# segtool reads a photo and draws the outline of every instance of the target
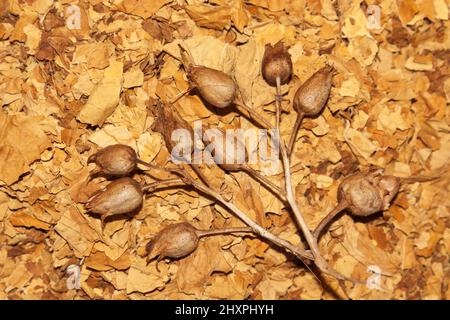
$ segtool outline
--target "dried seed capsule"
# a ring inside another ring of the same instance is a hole
[[[136,169],[137,165],[138,158],[136,153],[134,149],[126,145],[122,144],[116,144],[105,147],[89,157],[88,163],[93,162],[100,168],[102,172],[109,175],[120,176],[128,175]]]
[[[133,179],[128,177],[124,177],[113,181],[104,188],[92,196],[87,202],[86,207],[89,211],[100,215],[103,223],[106,218],[113,215],[124,214],[130,213],[139,208],[143,202],[143,193],[141,185]]]
[[[147,244],[146,249],[149,255],[148,260],[149,261],[156,257],[160,259],[167,257],[170,258],[179,258],[187,255],[194,251],[197,248],[199,240],[196,229],[188,223],[180,223],[167,226],[162,230]]]
[[[218,70],[202,66],[191,66],[188,71],[189,79],[193,82],[193,86],[197,88],[202,98],[208,103],[218,108],[225,108],[232,104],[236,96],[236,85],[232,78],[223,72]]]
[[[276,80],[278,76],[280,79],[280,84],[284,84],[288,82],[292,74],[292,64],[291,57],[284,45],[281,41],[273,46],[267,43],[265,51],[262,62],[262,74],[267,83],[272,86],[276,86]]]
[[[294,97],[293,105],[295,110],[300,114],[302,113],[306,116],[316,116],[321,112],[325,105],[330,93],[332,82],[332,67],[326,66],[315,73],[299,87]]]
[[[242,233],[251,233],[254,231],[250,228],[244,227],[229,228],[209,230],[199,230],[188,223],[179,223],[177,224],[169,225],[162,230],[147,244],[146,249],[148,256],[147,261],[150,261],[158,256],[158,260],[165,258],[181,258],[193,252],[198,246],[199,238],[207,236]]]
[[[383,170],[375,170],[368,173],[359,173],[346,177],[340,185],[338,189],[338,201],[340,202],[345,201],[350,212],[355,215],[360,216],[367,216],[389,208],[390,202],[397,193],[400,185],[400,179],[392,176],[382,176]]]

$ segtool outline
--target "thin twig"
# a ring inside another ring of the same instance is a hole
[[[172,99],[169,103],[172,104],[176,103],[176,102],[192,90],[192,88],[189,88],[189,89],[179,93],[174,97]]]
[[[304,258],[311,259],[312,257],[309,252],[295,247],[291,243],[277,237],[262,227],[252,220],[242,211],[233,204],[227,201],[218,193],[210,188],[200,184],[195,181],[190,182],[196,189],[205,193],[209,195],[217,200],[234,213],[243,221],[252,228],[254,232],[262,237],[267,239],[279,246],[286,248],[294,254],[301,259]]]
[[[194,171],[203,183],[204,182],[207,186],[212,187],[213,187],[211,183],[204,173],[203,173],[198,165],[194,164],[190,164],[190,165]]]
[[[164,171],[170,173],[178,173],[179,175],[179,170],[177,169],[169,168],[165,168],[157,166],[154,165],[140,159],[137,159],[136,161],[137,163],[142,165],[148,168],[149,169],[161,171]]]
[[[181,179],[166,179],[168,180],[163,180],[154,182],[147,185],[142,188],[143,191],[147,192],[152,191],[158,187],[163,186],[169,187],[174,186],[183,185],[186,183]]]
[[[258,180],[267,186],[278,198],[284,202],[288,202],[285,195],[285,191],[275,184],[269,179],[256,170],[252,168],[247,165],[241,165],[240,168],[251,176],[257,180]]]
[[[304,117],[304,113],[302,112],[297,114],[296,121],[289,141],[288,148],[288,155],[290,159],[291,153],[292,155],[293,150],[296,140],[297,135],[303,119]]]
[[[243,103],[238,102],[234,102],[240,112],[245,115],[246,114],[242,110],[246,111],[249,115],[250,118],[257,122],[259,126],[263,127],[265,129],[269,130],[271,127],[270,123],[261,116],[252,108]]]
[[[248,227],[230,227],[232,228],[227,228],[208,230],[196,230],[198,237],[202,237],[216,235],[222,235],[240,233],[253,233],[253,229]]]
[[[313,232],[313,235],[318,241],[323,230],[335,217],[337,215],[341,212],[347,208],[347,203],[343,201],[337,204],[321,221],[318,226],[317,226]]]

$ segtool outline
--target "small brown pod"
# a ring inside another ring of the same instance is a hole
[[[338,202],[345,202],[347,207],[351,214],[358,216],[366,216],[388,209],[391,201],[394,198],[398,191],[400,186],[400,180],[398,177],[382,175],[383,171],[381,170],[375,170],[368,173],[357,173],[345,178],[338,188]]]
[[[360,174],[356,174],[346,178],[340,185],[338,189],[338,202],[346,201],[347,205],[347,209],[353,214],[359,216],[367,216],[380,211],[384,208],[383,199],[378,187],[371,178]]]
[[[293,102],[293,106],[297,113],[312,117],[318,115],[324,107],[328,99],[331,89],[333,72],[332,74],[333,67],[326,66],[315,73],[299,87],[295,94]]]
[[[326,66],[315,73],[302,84],[296,91],[293,102],[293,107],[297,113],[297,117],[289,143],[288,148],[289,155],[292,153],[298,131],[304,117],[314,117],[320,114],[327,102],[331,89],[333,72],[333,68],[329,66]]]
[[[314,231],[314,235],[317,239],[325,227],[342,211],[347,210],[350,214],[364,217],[389,209],[391,202],[399,191],[402,183],[406,183],[423,182],[438,179],[440,175],[422,176],[415,176],[407,178],[401,178],[390,175],[384,175],[384,169],[377,169],[366,172],[359,172],[346,177],[344,179],[338,187],[338,203],[321,221]]]
[[[147,260],[149,261],[155,258],[162,259],[166,257],[171,258],[178,258],[183,257],[193,252],[197,248],[199,240],[196,229],[188,223],[179,223],[177,224],[169,225],[159,232],[146,246],[146,250],[149,255]]]
[[[128,177],[124,177],[113,181],[93,195],[86,203],[86,209],[101,216],[102,223],[104,226],[105,219],[110,216],[130,213],[138,209],[143,204],[143,193],[141,185],[133,179]]]
[[[147,260],[149,262],[158,256],[158,260],[165,258],[181,258],[188,255],[194,251],[198,246],[200,238],[208,236],[241,233],[251,233],[254,231],[250,228],[244,227],[229,228],[209,230],[198,230],[187,222],[170,225],[161,230],[157,235],[153,237],[146,246],[146,250],[148,255]]]
[[[129,146],[122,144],[115,144],[106,147],[100,150],[96,153],[90,156],[87,163],[95,162],[100,169],[100,171],[106,174],[116,176],[124,176],[129,174],[134,171],[137,167],[138,159],[137,155],[134,149]]]
[[[225,108],[231,105],[235,101],[237,87],[232,78],[223,72],[218,70],[202,66],[191,66],[188,71],[188,76],[194,86],[199,92],[201,97],[209,104],[218,108]]]
[[[262,62],[262,73],[263,77],[269,85],[273,86],[277,86],[276,80],[279,76],[280,84],[285,84],[289,81],[292,74],[292,69],[293,69],[291,57],[284,45],[283,42],[280,41],[273,46],[269,44],[266,45],[264,54]]]

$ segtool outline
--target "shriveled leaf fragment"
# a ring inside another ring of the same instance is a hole
[[[169,277],[158,271],[153,267],[149,266],[145,266],[145,262],[141,261],[137,261],[132,264],[129,270],[128,274],[126,290],[127,294],[134,292],[146,293],[163,287],[169,279]]]
[[[101,271],[112,270],[110,269],[123,270],[130,268],[131,263],[129,254],[125,253],[116,260],[113,260],[106,255],[102,252],[98,251],[90,255],[85,261],[86,264],[89,268]]]
[[[50,226],[50,224],[44,222],[39,220],[23,211],[22,211],[15,213],[9,217],[9,220],[13,226],[18,227],[33,227],[39,229],[45,230],[49,230]]]
[[[433,59],[432,55],[418,56],[420,55],[416,56],[410,56],[406,62],[405,64],[405,68],[415,71],[428,71],[433,69]]]
[[[397,105],[393,112],[386,106],[382,108],[378,115],[377,122],[377,129],[382,130],[389,135],[393,135],[397,129],[401,130],[405,130],[409,128],[408,124],[405,120],[403,115],[401,113],[401,107]]]
[[[35,160],[39,159],[42,152],[51,146],[51,142],[37,122],[43,119],[40,117],[27,116],[21,113],[13,115],[9,115],[0,109],[0,180],[8,184],[12,184],[18,180],[20,176],[30,170],[30,166]]]
[[[247,288],[249,284],[249,277],[240,271],[236,271],[229,275],[217,275],[212,278],[211,285],[207,287],[206,293],[213,299],[246,299]]]
[[[55,227],[55,231],[65,239],[69,245],[74,251],[75,255],[80,258],[88,255],[91,251],[94,241],[98,241],[98,234],[94,230],[87,222],[85,217],[82,217],[80,213],[73,207],[68,209]]]
[[[127,71],[124,75],[124,85],[123,83],[124,88],[130,88],[142,86],[142,85],[144,81],[144,75],[141,69],[137,67],[133,67],[133,68]]]
[[[357,36],[357,37],[351,39],[348,49],[351,55],[360,63],[365,66],[371,65],[378,51],[377,41],[370,37]]]
[[[180,43],[187,48],[192,55],[195,64],[219,70],[224,72],[227,74],[231,74],[233,70],[235,60],[237,53],[237,48],[211,36],[197,35],[187,39],[182,42],[178,40],[164,46],[164,51],[168,52],[171,55],[181,60],[180,51],[178,44]]]
[[[396,272],[400,267],[400,256],[395,253],[389,253],[375,245],[367,235],[367,228],[363,224],[355,223],[350,219],[345,219],[344,226],[344,234],[343,245],[350,255],[367,266],[374,265],[380,268],[381,272],[388,275]]]
[[[30,50],[30,54],[34,54],[38,48],[41,38],[42,33],[40,29],[35,26],[31,24],[25,26],[23,30],[27,38],[26,43],[27,46]]]
[[[358,36],[370,36],[370,31],[369,33],[368,27],[367,18],[360,6],[356,2],[351,4],[351,6],[344,14],[344,24],[342,28],[342,32],[344,36],[348,38],[352,38]]]
[[[195,22],[199,26],[207,28],[219,30],[228,29],[231,21],[241,33],[248,23],[251,16],[245,8],[243,0],[231,0],[229,5],[220,5],[196,4],[188,5],[185,9],[187,13]]]
[[[155,158],[159,152],[162,146],[162,139],[160,135],[156,134],[150,134],[148,131],[140,136],[137,142],[137,147],[139,151],[139,155],[141,159],[147,162],[151,162]]]
[[[93,125],[102,125],[106,118],[110,116],[118,105],[120,94],[122,87],[123,63],[118,61],[111,61],[109,67],[105,69],[103,79],[97,85],[92,92],[87,102],[83,107],[77,117],[79,121]]]
[[[225,6],[214,6],[206,4],[200,4],[196,5],[190,5],[185,8],[187,13],[195,23],[199,26],[218,30],[222,30],[226,28],[229,24],[231,16],[231,11],[229,7]]]
[[[370,157],[378,148],[367,136],[365,133],[354,129],[350,127],[345,129],[344,135],[345,141],[348,143],[354,153],[363,157],[366,159],[370,158]]]
[[[352,76],[348,78],[348,79],[344,81],[339,89],[339,94],[342,96],[352,97],[356,97],[360,90],[360,84],[358,80],[353,76]]]
[[[126,127],[121,125],[119,126],[105,125],[102,129],[98,130],[92,134],[88,139],[93,142],[99,146],[103,148],[113,144],[123,144],[128,145],[135,148],[136,144],[131,134]]]
[[[448,2],[447,4],[445,0],[433,0],[433,6],[436,13],[436,18],[443,20],[448,20],[449,18],[449,11]]]
[[[189,256],[180,261],[180,265],[175,279],[179,290],[183,292],[192,294],[196,293],[198,294],[203,291],[202,286],[209,278],[214,271],[224,270],[220,267],[225,262],[223,256],[222,250],[219,246],[216,238],[214,237],[200,242],[198,249]],[[228,265],[227,272],[231,271],[231,266]]]
[[[14,289],[19,288],[23,288],[26,284],[29,280],[30,281],[33,276],[33,274],[28,270],[24,264],[19,264],[13,271],[6,280],[6,285],[5,292],[9,292]]]
[[[114,49],[110,44],[106,43],[87,43],[78,45],[74,54],[73,63],[86,63],[89,68],[103,69],[109,66],[110,62],[110,57]]]
[[[173,0],[122,0],[114,6],[116,9],[125,13],[135,15],[146,19],[152,16],[163,6]]]

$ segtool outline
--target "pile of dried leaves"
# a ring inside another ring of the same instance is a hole
[[[167,102],[190,86],[180,62],[179,42],[188,48],[197,63],[226,72],[235,78],[245,102],[273,121],[273,88],[266,84],[260,74],[264,45],[284,40],[292,57],[294,78],[282,91],[291,102],[297,86],[328,62],[336,68],[331,96],[324,114],[314,119],[305,119],[292,158],[293,180],[297,198],[311,230],[335,204],[337,187],[344,176],[370,166],[385,168],[387,173],[405,177],[435,171],[447,165],[450,153],[449,117],[450,87],[450,32],[448,15],[450,0],[273,0],[9,0],[0,2],[0,299],[319,299],[351,298],[356,299],[450,299],[449,179],[406,185],[387,211],[369,219],[355,219],[345,215],[335,222],[320,243],[323,256],[341,273],[359,280],[372,279],[371,285],[341,285],[330,277],[318,278],[296,259],[256,237],[232,237],[226,235],[202,239],[196,252],[181,260],[146,264],[145,243],[166,225],[187,220],[200,229],[243,226],[242,222],[224,208],[193,191],[182,189],[160,190],[146,197],[143,209],[131,219],[113,219],[102,232],[99,218],[88,214],[82,204],[105,183],[102,177],[87,182],[91,168],[86,159],[100,148],[117,142],[133,147],[142,159],[163,167],[170,157],[161,135],[151,129],[155,116],[155,101]],[[213,165],[202,168],[218,190],[265,228],[296,244],[301,240],[292,218],[277,198],[243,172],[226,173]],[[249,128],[255,125],[233,111],[218,115],[196,95],[186,95],[173,105],[189,124],[198,119],[214,128]],[[283,105],[287,108],[282,116],[281,135],[288,141],[296,116],[290,102]],[[68,289],[66,269],[72,264],[81,265],[80,290]],[[281,168],[269,178],[282,185]],[[378,26],[367,12],[379,8]],[[142,182],[153,180],[139,172],[135,178]]]

